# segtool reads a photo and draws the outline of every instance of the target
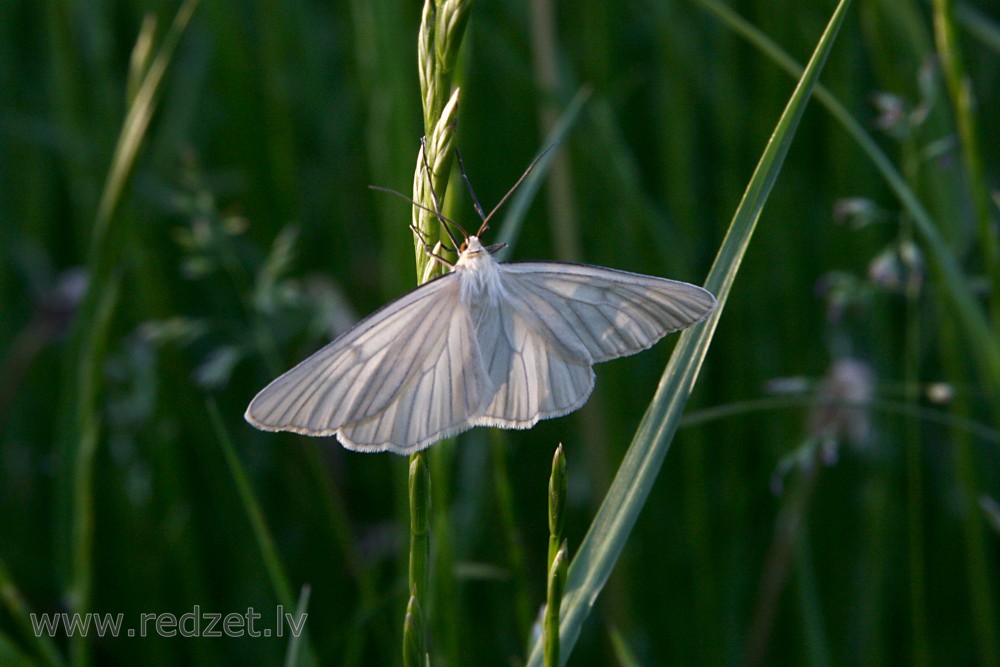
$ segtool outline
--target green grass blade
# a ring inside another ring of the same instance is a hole
[[[981,149],[981,134],[977,117],[975,94],[966,64],[956,22],[955,0],[934,0],[933,7],[935,35],[943,78],[949,95],[960,146],[960,154],[966,174],[971,208],[979,234],[979,248],[986,273],[992,285],[1000,285],[1000,247],[991,217],[992,209]],[[988,294],[995,327],[1000,319],[1000,291],[994,289]]]
[[[511,198],[509,207],[503,219],[496,242],[508,245],[507,253],[509,257],[519,237],[527,211],[544,181],[556,151],[550,151],[538,157],[534,168]],[[542,150],[561,144],[575,124],[581,110],[591,95],[591,89],[585,86],[577,92],[545,140]]]
[[[104,360],[106,356],[112,318],[120,296],[121,272],[115,272],[105,281],[98,295],[89,321],[91,328],[83,332],[77,358],[76,384],[80,391],[74,422],[74,437],[70,446],[72,454],[71,488],[72,520],[70,527],[70,576],[66,599],[71,609],[82,613],[89,609],[93,579],[93,555],[95,524],[94,468],[101,427],[97,412]],[[88,643],[83,635],[73,635],[70,644],[71,664],[84,665],[89,663]]]
[[[24,653],[18,645],[4,634],[0,634],[0,663],[9,667],[34,667],[37,663],[30,657]]]
[[[125,234],[113,225],[122,218],[115,215],[149,126],[164,78],[175,50],[197,4],[197,0],[190,0],[182,6],[128,108],[110,166],[93,227],[88,262],[89,287],[73,332],[71,359],[77,390],[73,403],[73,422],[66,440],[67,460],[72,460],[71,483],[70,570],[66,595],[74,611],[85,612],[89,610],[93,571],[94,509],[93,479],[96,454],[101,430],[98,416],[105,354],[122,278],[119,266]],[[71,639],[71,662],[84,666],[89,663],[87,638],[77,635]],[[149,28],[145,28],[140,41],[149,39]]]
[[[271,531],[245,471],[214,401],[209,400],[207,404],[208,412],[219,444],[236,487],[243,507],[252,529],[264,564],[276,596],[281,604],[287,609],[300,609],[293,595],[289,578],[283,566]],[[303,644],[304,650],[299,664],[314,665],[318,663],[304,633],[298,640]]]
[[[36,657],[26,664],[43,664],[52,667],[58,667],[65,664],[52,638],[43,633],[39,634],[34,631],[30,616],[30,610],[23,597],[11,578],[5,562],[0,558],[0,602],[8,615],[12,620],[20,634],[21,639],[34,649]],[[12,660],[8,662],[8,655],[0,649],[0,664],[15,664]],[[0,633],[0,643],[7,641],[10,647],[17,645],[11,640],[7,640]]]
[[[683,408],[691,392],[764,204],[774,184],[808,100],[846,14],[849,0],[842,0],[836,9],[778,123],[751,179],[705,285],[717,295],[720,307],[707,321],[683,333],[652,401],[613,482],[570,568],[564,599],[560,637],[564,664],[575,644],[582,625],[607,580],[651,489],[678,425]],[[542,664],[542,647],[537,640],[533,645],[528,664],[536,667]]]
[[[308,652],[303,650],[303,648],[308,649],[307,634],[303,632],[290,638],[285,657],[284,667],[296,667],[303,666],[308,664]],[[296,623],[301,623],[300,619],[305,619],[308,612],[309,600],[312,588],[308,585],[304,585],[300,592],[299,598],[294,617]]]
[[[983,45],[988,47],[993,51],[1000,54],[1000,24],[982,12],[965,4],[960,4],[956,9],[957,17],[963,28]]]
[[[157,55],[148,68],[130,103],[114,153],[107,182],[99,204],[96,225],[93,233],[96,249],[101,249],[104,240],[109,234],[115,211],[121,202],[124,188],[132,172],[141,144],[145,137],[158,101],[164,78],[180,40],[200,0],[189,0],[180,7],[170,28],[167,32]],[[147,23],[141,40],[149,39]]]

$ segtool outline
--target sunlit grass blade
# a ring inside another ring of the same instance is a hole
[[[767,145],[742,199],[707,280],[706,287],[717,295],[719,307],[709,319],[682,334],[657,390],[606,496],[570,567],[563,604],[561,631],[562,662],[566,661],[579,635],[580,630],[622,551],[655,480],[678,425],[682,411],[692,390],[763,207],[777,178],[797,127],[845,16],[850,0],[842,0],[832,16]],[[534,641],[528,665],[542,665],[542,648],[539,641]]]
[[[610,643],[618,665],[622,667],[641,667],[642,663],[638,659],[631,648],[627,643],[617,627],[611,626],[608,631]]]
[[[291,637],[289,641],[285,656],[284,667],[299,667],[309,664],[309,659],[307,635],[304,631]],[[301,623],[308,611],[311,588],[308,584],[301,588],[294,618],[296,623]]]
[[[43,633],[39,634],[33,628],[29,610],[20,592],[11,579],[5,562],[0,559],[0,599],[7,614],[15,623],[23,641],[34,647],[36,657],[30,660],[25,659],[23,664],[42,664],[55,667],[65,664],[52,639]],[[9,657],[15,654],[5,652],[4,646],[0,646],[0,664],[18,664]],[[0,643],[13,649],[16,644],[0,634]],[[19,650],[16,655],[22,655]]]
[[[110,231],[109,227],[114,219],[114,214],[122,200],[123,190],[130,176],[156,107],[165,76],[180,40],[200,0],[188,0],[180,8],[155,57],[141,76],[142,83],[137,87],[131,100],[113,156],[107,182],[102,193],[93,234],[94,244],[91,252],[100,250]],[[152,24],[146,22],[144,26],[144,32],[139,41],[148,40]],[[144,59],[135,61],[133,65],[142,69],[146,63]]]

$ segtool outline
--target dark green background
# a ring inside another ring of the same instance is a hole
[[[250,605],[269,618],[278,602],[210,415],[214,403],[240,458],[294,590],[310,584],[308,635],[320,664],[397,664],[406,594],[406,458],[345,452],[335,441],[256,432],[241,419],[248,400],[270,379],[330,338],[341,322],[370,312],[415,284],[408,205],[365,186],[373,184],[410,192],[422,122],[416,64],[419,2],[202,1],[173,58],[155,116],[114,221],[123,281],[97,377],[92,611],[124,613],[127,626],[143,612],[243,612]],[[876,398],[865,443],[842,442],[835,464],[791,469],[779,493],[781,461],[816,461],[807,402],[715,417],[681,430],[636,529],[570,660],[576,666],[623,661],[616,634],[641,664],[747,664],[760,643],[766,664],[998,664],[997,536],[978,500],[998,494],[996,398],[977,372],[977,353],[960,338],[929,270],[898,259],[913,237],[909,221],[866,157],[822,107],[811,103],[758,227],[689,408],[738,407],[766,395],[769,380],[799,375],[807,398],[835,359],[850,355],[870,365]],[[584,84],[593,91],[561,151],[571,188],[567,199],[542,190],[510,259],[563,258],[701,283],[794,81],[698,2],[577,0],[556,6],[557,91],[538,90],[529,3],[476,0],[456,77],[462,88],[458,143],[483,206],[495,204],[544,143],[540,106],[563,109]],[[81,353],[69,344],[74,300],[55,297],[86,266],[98,205],[124,115],[130,54],[145,15],[158,18],[160,39],[177,3],[51,0],[43,3],[4,0],[0,6],[0,551],[5,580],[34,612],[64,611],[74,549],[71,487]],[[554,446],[564,442],[570,474],[569,548],[580,541],[656,386],[672,342],[599,367],[596,393],[582,412],[517,433],[475,431],[431,449],[435,498],[435,594],[429,608],[433,664],[517,665],[527,645],[524,626],[544,599],[547,477]],[[984,174],[969,176],[938,64],[930,5],[912,0],[857,0],[821,80],[886,150],[933,217],[978,297],[991,289],[975,229],[970,183],[998,187],[1000,15],[991,1],[957,3],[958,38],[976,100]],[[287,646],[279,639],[91,638],[85,645],[95,664],[278,664]],[[808,57],[834,7],[833,1],[744,0],[734,8],[801,62]],[[11,602],[0,613],[4,659],[42,660]],[[838,200],[866,197],[878,211],[861,228],[833,221]],[[886,131],[879,123],[878,93],[893,94],[905,116]],[[548,221],[569,212],[580,242],[570,254]],[[917,415],[918,407],[976,422],[978,434]],[[938,381],[952,384],[952,406],[931,405],[923,390]],[[904,288],[868,280],[878,257],[898,274]],[[475,215],[464,196],[449,210],[472,227]],[[59,636],[58,654],[71,663],[68,641]],[[760,609],[775,599],[773,622]]]

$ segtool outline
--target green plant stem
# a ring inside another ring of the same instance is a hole
[[[1000,245],[995,227],[991,218],[991,203],[983,164],[973,89],[964,64],[955,21],[955,0],[934,0],[933,5],[935,37],[943,74],[956,122],[970,190],[972,209],[980,240],[979,249],[982,254],[986,272],[993,286],[1000,286]],[[996,344],[1000,345],[1000,289],[994,288],[989,293],[995,339]]]
[[[543,621],[543,639],[544,661],[545,667],[558,667],[560,663],[560,648],[559,625],[561,600],[566,578],[566,564],[567,556],[566,547],[564,543],[561,548],[557,550],[548,571],[546,604]]]
[[[432,501],[429,470],[426,449],[412,454],[409,458],[409,474],[408,479],[410,514],[410,542],[408,576],[410,596],[404,621],[403,644],[404,664],[408,667],[422,667],[426,659],[426,637],[427,633],[421,600],[428,600],[429,588],[430,536],[430,516]]]
[[[206,406],[211,422],[234,484],[258,545],[272,587],[279,600],[288,608],[294,608],[295,600],[290,581],[281,564],[276,545],[261,508],[251,487],[250,482],[214,401],[209,399]]]
[[[799,599],[802,611],[800,616],[804,627],[804,637],[807,648],[808,664],[817,667],[829,667],[835,663],[831,660],[829,640],[826,633],[815,566],[807,536],[803,535],[798,541],[795,548],[794,561]]]
[[[409,599],[404,621],[403,642],[403,661],[404,667],[426,667],[428,662],[425,638],[423,615],[418,597],[414,590]]]
[[[417,452],[409,457],[409,492],[411,512],[410,526],[409,578],[411,595],[423,600],[428,592],[429,560],[430,556],[429,537],[431,502],[430,475],[425,452]]]
[[[905,458],[907,481],[908,553],[909,566],[910,624],[912,647],[912,657],[914,664],[929,664],[931,655],[929,644],[926,599],[926,579],[924,559],[923,516],[922,449],[920,421],[908,420],[906,425]],[[903,368],[908,401],[915,404],[919,401],[920,357],[921,344],[920,339],[919,292],[915,286],[906,290],[906,312]]]
[[[565,521],[565,509],[567,486],[566,460],[561,442],[554,452],[548,490],[548,519],[550,532],[547,565],[547,593],[543,624],[543,647],[546,667],[558,667],[560,657],[559,622],[562,593],[565,585],[568,554],[567,542],[562,538]]]
[[[519,636],[528,638],[535,618],[531,596],[529,591],[525,552],[515,515],[513,492],[507,459],[507,443],[502,433],[495,429],[490,430],[493,467],[493,484],[495,491],[501,529],[507,548],[508,567],[513,581],[516,619]]]
[[[752,667],[767,663],[765,659],[781,594],[788,579],[792,557],[796,550],[804,519],[807,514],[816,485],[820,468],[818,457],[814,454],[809,465],[804,467],[796,484],[785,495],[783,504],[776,518],[772,538],[765,560],[753,616],[750,626],[743,664]]]
[[[952,451],[956,481],[960,494],[962,513],[963,544],[965,560],[967,587],[970,603],[971,620],[977,645],[975,664],[991,667],[1000,666],[1000,647],[997,634],[998,620],[992,592],[995,588],[984,526],[979,512],[977,495],[980,487],[972,443],[966,432],[955,430],[951,437],[954,443]],[[943,322],[941,348],[944,366],[949,377],[961,377],[966,374],[970,360],[961,347],[954,322]],[[970,409],[968,396],[958,394],[951,409],[960,413],[968,413]]]
[[[107,280],[98,300],[91,332],[83,339],[77,383],[81,390],[76,422],[77,441],[73,466],[72,494],[74,513],[71,529],[71,578],[67,593],[68,606],[75,612],[84,613],[89,609],[93,574],[93,550],[95,523],[94,510],[94,468],[101,426],[96,414],[102,374],[100,367],[106,356],[111,322],[120,291],[120,275],[117,271]],[[70,644],[70,657],[72,665],[89,665],[88,641],[80,634],[72,636]]]
[[[566,469],[566,459],[561,442],[554,453],[548,490],[549,504],[548,509],[549,527],[550,531],[547,567],[550,572],[556,556],[563,544],[563,530],[565,523],[565,506],[568,483]]]
[[[43,633],[39,634],[35,632],[30,616],[30,611],[23,598],[10,576],[5,562],[0,559],[0,600],[9,617],[13,620],[22,639],[28,646],[33,647],[36,659],[42,664],[51,667],[61,667],[65,663],[52,639]]]
[[[425,249],[425,243],[433,244],[441,238],[440,222],[433,213],[444,201],[451,168],[452,148],[457,120],[459,88],[452,89],[452,81],[470,5],[469,0],[425,0],[418,36],[418,61],[425,133],[424,141],[417,156],[413,186],[413,224],[419,233],[414,237],[417,284],[428,281],[436,273],[427,266],[432,261]],[[411,601],[407,608],[428,609],[430,548],[429,537],[431,502],[430,476],[425,451],[410,455],[409,491],[410,509],[410,533],[409,586]],[[411,614],[408,610],[404,627],[404,659],[410,659],[414,645],[413,633],[419,634],[424,647],[425,625],[422,614]]]
[[[206,407],[216,435],[216,439],[221,448],[245,513],[249,521],[274,592],[281,604],[287,609],[296,609],[298,605],[288,576],[283,566],[271,531],[267,524],[263,511],[252,489],[250,481],[241,462],[215,403],[210,398]],[[303,663],[311,666],[319,663],[307,639],[303,640],[302,644],[305,648]]]

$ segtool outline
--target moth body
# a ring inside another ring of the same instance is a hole
[[[501,266],[487,250],[476,236],[470,236],[456,263],[453,271],[461,282],[461,302],[467,306],[479,304],[495,306],[502,295],[502,284],[500,274]]]
[[[479,238],[499,206],[486,215],[476,203],[483,223],[476,235],[468,235],[437,209],[433,209],[460,254],[450,273],[416,288],[382,308],[266,386],[250,402],[244,418],[261,430],[288,431],[314,436],[335,436],[348,449],[367,452],[386,451],[407,455],[478,425],[525,430],[543,419],[564,415],[583,406],[594,386],[593,364],[646,350],[666,335],[705,319],[716,307],[715,297],[701,286],[589,265],[554,262],[499,263]],[[429,256],[437,257],[426,243]],[[414,227],[418,239],[426,238]]]

